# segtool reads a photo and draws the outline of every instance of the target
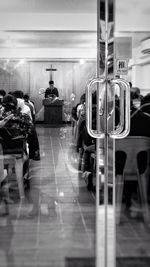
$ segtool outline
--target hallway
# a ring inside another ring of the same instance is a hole
[[[69,152],[72,141],[71,128],[68,126],[59,129],[53,128],[46,128],[37,126],[41,152],[41,161],[32,161],[30,165],[30,170],[31,186],[30,190],[26,190],[26,198],[21,203],[18,196],[18,190],[10,190],[10,198],[15,202],[9,205],[10,212],[9,216],[2,216],[4,208],[1,204],[0,207],[0,267],[7,267],[34,266],[38,267],[42,266],[55,267],[73,266],[69,259],[73,258],[82,260],[87,258],[91,267],[90,260],[94,263],[93,259],[95,251],[95,199],[93,194],[87,191],[84,180],[80,178],[77,169],[77,163],[74,158],[72,165],[71,162],[72,153]]]

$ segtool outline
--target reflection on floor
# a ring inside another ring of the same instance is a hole
[[[150,265],[149,263],[147,266],[148,261],[150,263],[150,225],[144,223],[142,214],[140,212],[135,215],[137,216],[131,216],[132,213],[127,212],[123,212],[122,216],[122,220],[120,224],[116,227],[117,249],[117,256],[119,260],[118,262],[122,262],[120,261],[124,259],[124,264],[123,266],[134,266],[138,267],[142,266],[146,267]],[[140,265],[141,260],[142,261],[143,261],[142,265]],[[134,265],[131,265],[131,263],[134,263]],[[118,265],[118,267],[119,267],[123,265]]]
[[[76,266],[83,266],[83,259],[94,258],[95,250],[95,199],[93,194],[87,191],[84,181],[80,178],[76,168],[77,163],[74,158],[72,165],[72,154],[70,145],[72,141],[71,131],[70,127],[60,128],[61,129],[51,128],[37,127],[40,144],[41,154],[41,161],[31,161],[30,168],[31,188],[26,193],[26,197],[25,201],[20,202],[18,195],[18,191],[14,190],[10,191],[10,196],[15,202],[9,205],[10,213],[8,216],[2,216],[3,206],[0,206],[0,267],[4,267],[8,266],[12,267],[33,266],[38,267],[42,266],[55,267],[60,267],[69,266],[69,258],[81,259],[81,264]]]
[[[139,258],[137,257],[138,258],[130,257],[132,258],[128,257],[129,258],[124,257],[126,258],[119,258],[117,261],[117,262],[116,266],[119,267],[149,267],[150,265],[150,258],[144,257]]]
[[[72,137],[70,125],[59,129],[39,126],[37,128],[40,143],[41,153],[41,161],[31,161],[30,168],[31,188],[26,193],[26,200],[21,202],[19,199],[18,190],[10,189],[10,196],[14,203],[9,205],[10,214],[7,216],[3,216],[4,207],[1,203],[0,208],[0,267],[59,267],[95,267],[95,197],[92,192],[88,192],[84,181],[78,173],[78,161],[76,153],[72,148]],[[117,226],[117,267],[146,267],[150,266],[149,262],[150,252],[150,230],[146,227],[141,218],[130,218],[124,213],[122,217],[122,223]],[[13,176],[9,178],[13,179]]]

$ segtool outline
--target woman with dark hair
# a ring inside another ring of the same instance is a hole
[[[31,102],[28,94],[25,94],[24,97],[23,96],[26,105],[29,106],[30,109],[33,122],[34,124],[35,122],[35,107],[32,101]]]
[[[40,160],[39,145],[38,139],[37,136],[34,125],[33,124],[30,117],[26,114],[25,113],[21,113],[20,109],[18,109],[17,104],[17,98],[12,95],[8,95],[3,98],[3,106],[4,108],[0,118],[3,120],[7,120],[5,119],[10,118],[5,125],[5,129],[1,128],[0,131],[0,136],[6,138],[7,135],[6,132],[9,133],[12,138],[22,136],[26,138],[29,145],[29,158],[35,160]],[[11,115],[11,118],[7,117]]]

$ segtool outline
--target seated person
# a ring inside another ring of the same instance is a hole
[[[80,99],[80,102],[77,107],[77,111],[76,112],[78,113],[76,114],[78,119],[79,119],[81,113],[84,112],[85,106],[85,94],[83,94]]]
[[[3,99],[6,94],[5,90],[1,89],[0,92],[0,106],[1,104]]]
[[[135,106],[133,102],[134,98],[134,94],[131,94],[131,122],[129,136],[145,136],[150,138],[150,117],[141,110]],[[125,195],[126,205],[128,208],[131,206],[131,196],[134,195],[132,194],[137,195],[137,182],[135,181],[125,181],[124,191]],[[125,162],[126,157],[127,156],[122,153],[121,155],[119,151],[116,155],[116,174],[122,174]],[[140,173],[143,173],[145,169],[145,164],[146,160],[145,157],[145,153],[142,153],[139,158],[138,161],[138,165]],[[132,99],[133,96],[133,100]]]
[[[150,117],[146,114],[140,109],[139,108],[134,100],[137,99],[137,93],[135,90],[135,93],[131,91],[131,104],[130,129],[129,136],[143,136],[150,137]],[[130,208],[131,204],[131,199],[132,195],[136,196],[137,194],[137,181],[125,181],[124,192],[126,204],[126,208]],[[126,157],[125,153],[119,151],[119,152],[116,153],[116,159],[115,164],[116,162],[116,174],[122,174],[125,163]],[[143,173],[145,169],[145,161],[146,163],[145,153],[143,153],[139,155],[138,163],[139,173]],[[117,139],[116,142],[117,144]]]
[[[150,117],[137,107],[136,102],[135,104],[134,100],[137,99],[137,93],[135,89],[135,92],[131,91],[131,100],[130,119],[130,129],[129,136],[143,136],[150,137],[150,127],[147,126],[150,125]],[[122,173],[123,169],[125,157],[124,159],[124,155],[122,159],[121,160],[121,156],[118,154],[116,158],[116,174],[118,174]],[[119,118],[119,107],[115,108],[115,113],[116,125],[118,124]],[[110,117],[110,127],[112,130],[112,122]],[[140,164],[140,165],[142,169],[142,160]],[[117,143],[117,140],[116,141]]]
[[[77,111],[76,113],[77,109],[76,106],[74,106],[71,111],[71,115],[73,120],[76,121],[77,121]]]
[[[46,89],[45,94],[45,98],[48,98],[52,95],[56,95],[54,96],[59,97],[58,89],[55,87],[54,86],[54,81],[50,80],[49,83],[49,87]]]
[[[13,115],[6,124],[5,123],[5,129],[2,128],[0,130],[0,135],[3,139],[4,130],[6,129],[8,133],[10,133],[11,138],[14,138],[18,136],[23,136],[26,138],[29,145],[29,158],[34,160],[38,160],[40,159],[39,150],[39,144],[35,128],[30,118],[27,114],[19,112],[21,111],[17,107],[17,99],[12,95],[8,95],[3,98],[3,105],[4,109],[2,115],[2,119],[4,119],[5,121],[5,116],[7,120],[7,115],[13,114]]]
[[[20,107],[20,112],[23,114],[27,114],[30,118],[32,121],[32,116],[30,108],[25,102],[23,96],[24,98],[24,95],[22,91],[20,90],[16,90],[18,91],[14,91],[12,94],[13,96],[17,98],[17,103],[18,101],[17,105],[19,109]]]
[[[3,99],[6,94],[5,90],[1,89],[0,92],[0,115],[1,117],[1,113],[3,109],[2,103]]]
[[[29,135],[28,140],[29,144],[30,142],[29,157],[35,160],[40,160],[40,150],[38,138],[35,126],[33,126],[32,133]],[[17,99],[17,106],[22,114],[27,114],[33,122],[32,117],[31,111],[29,107],[25,102],[23,98],[24,96],[23,92],[21,90],[17,90],[12,93]],[[32,138],[34,139],[32,143]],[[31,139],[32,134],[33,136]]]
[[[91,154],[96,151],[95,150],[96,147],[95,146],[96,144],[95,139],[90,136],[87,130],[86,123],[86,119],[85,112],[80,115],[80,116],[77,127],[78,127],[77,142],[77,152],[78,150],[80,154],[79,171],[81,168],[81,159],[83,163],[82,169],[83,173],[82,177],[83,176],[87,182],[87,186],[88,190],[93,190],[93,186],[92,182],[93,178],[93,173],[92,175],[93,168],[91,160]],[[93,102],[94,105],[92,111],[92,126],[94,130],[96,127],[96,111],[95,102]]]
[[[139,108],[141,104],[142,98],[143,98],[141,94],[140,93],[140,89],[137,87],[131,87],[131,98],[135,107]]]
[[[141,110],[145,113],[149,114],[150,116],[150,93],[149,93],[143,97],[141,101]]]
[[[28,94],[25,94],[23,97],[26,105],[29,106],[30,109],[33,122],[35,122],[35,107],[32,101],[31,102]]]
[[[0,121],[0,128],[4,127],[7,122],[13,117],[13,114],[11,114],[7,116],[1,120]]]
[[[131,125],[130,129],[129,136],[143,136],[150,137],[150,117],[146,114],[145,114],[134,105],[132,99],[131,102]],[[116,166],[116,174],[122,174],[125,163],[126,156],[122,152],[121,154],[120,152],[116,154],[116,162],[115,160]],[[84,159],[85,160],[84,165],[85,166],[84,171],[91,171],[90,166],[90,152],[91,154],[94,150],[95,151],[94,145],[90,147],[85,149],[84,154],[85,154]],[[144,169],[145,167],[145,161],[143,160],[142,159],[139,163],[139,169],[141,173]],[[118,116],[119,111],[118,106],[115,111],[116,111],[116,115],[115,118],[119,119],[119,114]],[[128,192],[127,202],[129,206],[130,204],[130,203],[131,197],[130,199],[129,194]],[[136,190],[136,186],[134,184],[134,192]],[[133,187],[131,184],[129,188]],[[133,94],[132,93],[133,98],[134,99],[135,99]],[[110,149],[110,153],[112,153],[112,152]],[[117,121],[116,119],[116,123],[117,125]],[[125,186],[127,189],[128,187],[127,185],[127,187]]]

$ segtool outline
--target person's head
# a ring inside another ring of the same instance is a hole
[[[54,86],[54,81],[52,80],[49,81],[49,86],[52,87]]]
[[[0,97],[4,97],[6,95],[6,91],[2,89],[0,89]]]
[[[17,98],[23,99],[24,95],[22,91],[21,90],[17,90],[12,93],[14,97],[15,96]]]
[[[131,87],[130,96],[130,101],[131,109],[134,108],[139,108],[141,104],[140,89],[137,87]]]
[[[80,98],[80,103],[83,104],[85,103],[85,92]]]
[[[18,91],[15,91],[12,93],[14,97],[15,96],[16,98],[20,98],[23,99],[24,94],[23,93],[21,90],[16,90]]]
[[[25,94],[23,98],[24,98],[25,102],[28,102],[29,100],[29,95],[27,94]]]
[[[5,90],[1,89],[0,92],[0,104],[2,104],[3,99],[6,94]]]
[[[17,109],[17,101],[16,97],[12,96],[14,95],[7,94],[9,95],[4,96],[2,105],[3,105],[4,108],[6,112],[11,111],[13,111]]]
[[[132,100],[137,99],[141,98],[140,97],[140,89],[137,87],[131,87],[131,98]]]

